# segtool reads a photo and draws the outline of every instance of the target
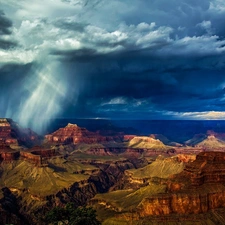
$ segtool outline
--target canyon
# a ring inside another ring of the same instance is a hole
[[[193,138],[181,143],[171,141],[161,134],[151,134],[147,136],[132,134],[127,134],[117,131],[90,131],[75,124],[70,124],[42,137],[30,130],[22,128],[10,119],[0,119],[0,185],[2,192],[0,192],[0,224],[10,223],[23,224],[24,220],[28,224],[44,224],[41,220],[47,211],[56,206],[63,207],[67,202],[72,202],[77,206],[88,205],[97,210],[98,217],[103,224],[126,224],[131,222],[135,224],[141,223],[146,224],[177,224],[180,220],[183,224],[198,220],[201,225],[211,220],[210,224],[222,224],[223,218],[222,214],[225,207],[225,155],[224,134],[210,131],[204,134],[197,134]]]

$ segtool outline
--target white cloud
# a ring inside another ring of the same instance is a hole
[[[13,32],[10,38],[18,42],[18,46],[10,49],[8,53],[2,51],[0,55],[6,55],[5,59],[0,59],[0,63],[7,63],[7,58],[9,61],[14,61],[10,55],[14,54],[13,58],[19,58],[18,62],[27,62],[26,55],[30,55],[30,61],[43,54],[60,51],[62,55],[68,51],[75,51],[85,49],[91,49],[97,54],[120,53],[119,52],[148,50],[147,53],[159,56],[193,56],[203,56],[224,54],[225,48],[225,41],[216,34],[212,35],[212,31],[216,30],[210,19],[214,15],[216,11],[221,12],[223,4],[221,0],[217,0],[210,3],[204,4],[199,1],[191,3],[199,8],[195,8],[185,0],[181,4],[176,0],[172,1],[173,6],[165,5],[160,1],[153,3],[135,1],[131,6],[128,1],[120,2],[121,1],[107,2],[103,0],[90,1],[86,0],[67,0],[63,1],[59,0],[39,0],[31,2],[27,0],[16,1],[10,0],[2,4],[14,22],[14,27]],[[138,23],[134,20],[134,23],[126,23],[127,19],[131,14],[138,15],[137,7],[138,5],[145,9],[149,7],[153,21],[143,16]],[[198,16],[200,10],[203,15],[200,22],[200,17],[190,24],[184,18],[189,10],[194,15]],[[179,26],[175,27],[174,18],[169,21],[163,21],[174,11],[182,13],[175,15],[176,19],[180,17]],[[200,28],[206,32],[202,35],[190,35],[189,31]],[[157,17],[153,9],[157,9],[160,13]],[[203,19],[207,14],[209,19]],[[165,7],[168,7],[168,11],[165,11]],[[114,13],[118,10],[118,15]],[[61,22],[61,26],[56,24]],[[104,16],[104,21],[101,16]],[[22,59],[23,54],[25,58]]]
[[[192,56],[203,56],[218,55],[225,52],[225,40],[220,40],[220,38],[219,37],[215,35],[211,36],[207,36],[203,35],[204,36],[195,36],[191,37],[187,36],[183,38],[177,40],[173,40],[173,41],[171,45],[165,46],[165,48],[160,49],[157,51],[161,54],[165,53],[172,56],[174,55],[187,56],[187,55]]]
[[[164,112],[164,115],[168,115],[173,116],[178,119],[185,119],[202,120],[224,120],[225,118],[225,112],[223,111],[213,111],[195,112],[179,112],[167,111],[169,112]]]
[[[23,61],[26,62],[26,54],[33,55],[30,59],[35,59],[35,56],[38,56],[44,52],[53,51],[70,51],[81,50],[85,48],[92,49],[101,54],[106,54],[112,52],[117,52],[129,50],[136,50],[145,48],[149,48],[166,44],[171,41],[169,36],[173,29],[166,27],[158,27],[154,24],[141,23],[136,26],[132,25],[128,26],[124,24],[118,27],[118,29],[111,32],[99,27],[91,25],[84,26],[82,31],[79,30],[65,29],[55,26],[55,20],[41,19],[36,19],[32,20],[26,20],[22,21],[20,27],[14,28],[11,37],[15,39],[19,44],[20,46],[11,51],[8,52],[4,60],[0,59],[1,62],[7,62],[7,60],[12,61],[9,56],[13,51],[14,58],[20,58],[19,62]],[[25,55],[25,60],[21,59],[22,55]],[[70,18],[70,21],[75,21],[75,18]],[[23,54],[19,53],[21,52],[26,52]]]
[[[107,102],[105,102],[101,104],[102,106],[107,105],[116,105],[114,104],[118,105],[122,105],[127,104],[127,102],[125,98],[121,97],[118,97],[114,98],[110,100]]]
[[[28,50],[28,51],[21,49],[3,50],[0,49],[0,65],[3,65],[8,63],[19,64],[27,64],[32,62],[37,59],[36,58],[37,53],[34,51]]]
[[[225,11],[225,2],[222,0],[213,0],[215,1],[210,1],[210,6],[209,10],[213,12],[218,12],[216,13],[220,12],[218,13],[224,13]]]
[[[212,33],[212,28],[211,30],[212,26],[212,25],[211,21],[207,21],[205,20],[200,23],[195,26],[198,27],[199,27],[206,31],[208,35],[211,35]]]

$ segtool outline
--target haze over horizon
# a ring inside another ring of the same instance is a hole
[[[224,103],[225,99],[225,31],[222,23],[225,19],[225,2],[221,0],[173,0],[168,2],[161,0],[136,0],[132,1],[120,0],[109,1],[103,0],[37,0],[32,2],[27,0],[2,0],[0,6],[0,117],[9,117],[18,122],[23,126],[30,127],[36,131],[42,131],[49,119],[58,117],[75,118],[144,119],[206,120],[217,119],[225,119]]]

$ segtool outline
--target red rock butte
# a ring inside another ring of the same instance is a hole
[[[57,130],[51,134],[45,135],[45,138],[50,142],[57,143],[70,144],[85,143],[89,144],[106,142],[120,139],[122,137],[112,136],[102,136],[95,132],[91,132],[89,131],[85,128],[80,127],[75,124],[67,123],[69,124],[65,127]]]

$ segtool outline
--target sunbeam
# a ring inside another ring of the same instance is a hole
[[[30,76],[24,81],[26,85],[24,87],[29,94],[28,94],[27,98],[23,99],[20,104],[19,109],[18,115],[16,119],[20,124],[26,127],[30,127],[39,133],[43,132],[47,125],[49,120],[55,117],[62,109],[61,104],[64,99],[66,95],[66,84],[67,82],[65,77],[62,78],[61,74],[58,73],[57,68],[57,63],[46,63],[47,66],[40,68],[36,68]]]

